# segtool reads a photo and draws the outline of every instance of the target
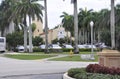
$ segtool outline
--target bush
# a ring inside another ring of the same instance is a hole
[[[111,79],[113,77],[111,75],[107,74],[100,74],[94,73],[96,74],[91,74],[88,79]]]
[[[42,50],[40,48],[36,47],[34,49],[33,47],[33,52],[41,52]]]
[[[85,68],[73,68],[69,70],[68,73],[69,76],[75,78],[75,75],[79,73],[86,73]]]
[[[78,50],[81,52],[91,52],[91,48],[82,48]],[[99,51],[101,49],[94,49],[94,51]]]
[[[116,75],[120,75],[120,68],[113,68],[115,67],[111,68],[107,67],[99,65],[100,64],[90,64],[86,67],[86,71],[92,73],[98,73],[107,74]]]
[[[63,48],[62,51],[65,52],[70,52],[72,50],[73,51],[75,49]]]
[[[68,76],[69,76],[76,79],[120,79],[120,75],[114,75],[106,74],[94,73],[90,73],[86,72],[85,68],[73,68],[68,71]],[[97,66],[98,66],[98,65],[97,64]]]
[[[88,73],[79,73],[75,75],[75,78],[78,79],[88,79]]]

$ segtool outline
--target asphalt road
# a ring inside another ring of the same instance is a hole
[[[98,63],[96,62],[74,62],[68,61],[70,62],[62,61],[55,61],[39,60],[19,60],[15,59],[7,58],[0,56],[0,79],[3,79],[1,78],[6,79],[50,79],[50,78],[47,77],[52,77],[51,79],[58,79],[56,78],[60,76],[62,75],[60,74],[61,75],[57,74],[51,74],[53,73],[63,73],[70,69],[70,68],[85,67],[89,64]],[[46,75],[39,75],[41,74],[48,74]],[[40,74],[38,75],[35,74]],[[54,76],[55,78],[53,78]],[[61,79],[61,77],[59,78]],[[16,78],[17,77],[19,78]],[[23,77],[25,78],[22,78]]]
[[[64,74],[41,74],[39,75],[23,75],[15,76],[11,76],[1,77],[0,79],[62,79],[62,75]]]

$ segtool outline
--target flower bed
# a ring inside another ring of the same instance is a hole
[[[119,69],[120,69],[120,68],[108,68],[103,66],[101,66],[97,64],[91,64],[89,65],[85,68],[73,68],[68,71],[68,76],[69,76],[76,79],[120,79]],[[99,69],[103,72],[98,72],[99,70]],[[116,70],[117,69],[119,70]]]

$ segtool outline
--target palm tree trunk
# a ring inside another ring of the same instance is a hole
[[[114,7],[114,0],[111,0],[111,41],[112,49],[116,48],[115,47],[115,20]]]
[[[96,42],[95,31],[94,29],[94,38],[93,43],[95,43]]]
[[[83,27],[83,44],[85,44],[85,31]]]
[[[24,27],[24,51],[27,52],[27,26],[26,19],[26,15],[24,18],[24,23],[23,21]]]
[[[100,42],[100,31],[98,29],[98,42]]]
[[[44,0],[45,12],[45,53],[46,53],[50,52],[48,50],[48,26],[47,13],[47,2],[48,1]]]
[[[31,17],[29,15],[29,52],[33,52],[32,45],[32,34],[31,21]]]
[[[79,53],[78,44],[78,21],[77,8],[77,0],[74,0],[74,29],[75,35],[74,33],[75,39],[75,49],[74,53],[77,54]]]
[[[79,44],[81,44],[81,30],[79,30]]]

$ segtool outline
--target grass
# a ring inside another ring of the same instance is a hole
[[[17,59],[24,60],[31,60],[42,59],[52,57],[57,56],[55,55],[25,55],[21,54],[15,55],[6,54],[5,57]]]
[[[69,52],[59,52],[57,53],[53,52],[48,53],[51,54],[65,54],[69,55],[71,53]],[[91,54],[91,52],[79,52],[79,54]],[[35,53],[31,53],[34,54],[46,54],[43,52],[33,52]],[[93,53],[96,54],[96,52]]]
[[[98,60],[98,56],[95,55],[95,60],[82,60],[80,57],[80,55],[75,55],[73,56],[69,56],[58,58],[51,59],[51,60],[56,61],[77,61],[90,62],[97,62]]]

